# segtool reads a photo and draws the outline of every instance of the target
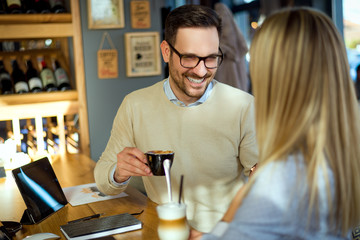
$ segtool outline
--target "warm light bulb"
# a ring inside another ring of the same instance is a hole
[[[255,29],[258,27],[258,23],[256,22],[251,22],[251,26],[254,30]]]

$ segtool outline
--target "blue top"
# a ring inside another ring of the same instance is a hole
[[[343,238],[339,232],[333,230],[328,223],[328,208],[326,186],[324,171],[319,168],[317,172],[317,182],[319,190],[319,222],[313,213],[311,216],[310,224],[308,224],[308,211],[309,203],[306,170],[302,156],[291,156],[285,161],[281,161],[270,163],[260,169],[255,183],[237,211],[233,221],[227,225],[227,230],[221,235],[214,233],[204,234],[202,240],[223,239],[239,239],[244,240],[265,239],[269,240],[282,239],[325,239],[329,240],[342,239],[351,239],[351,231],[349,230],[349,238]],[[334,181],[332,172],[328,167],[328,177],[332,196],[334,193]]]

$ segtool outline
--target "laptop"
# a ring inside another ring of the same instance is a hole
[[[33,224],[38,223],[65,206],[68,202],[57,178],[48,158],[46,157],[35,161],[28,164],[12,170],[13,176],[27,208],[24,212],[22,219],[19,221],[23,224]]]

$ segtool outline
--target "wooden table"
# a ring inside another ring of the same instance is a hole
[[[60,230],[60,225],[65,225],[68,221],[99,213],[106,213],[101,217],[114,215],[122,213],[135,213],[144,210],[142,214],[136,217],[143,222],[143,228],[140,230],[114,235],[114,239],[125,239],[129,240],[136,239],[158,239],[157,233],[158,219],[155,207],[157,205],[136,189],[129,186],[126,191],[129,196],[109,200],[86,204],[74,207],[69,204],[41,222],[33,225],[24,225],[22,230],[18,231],[14,239],[22,239],[26,236],[36,233],[45,232],[50,232],[61,236],[61,239],[66,239]],[[70,154],[63,156],[59,156],[54,159],[52,163],[55,173],[62,187],[67,187],[95,182],[94,181],[93,170],[95,166],[95,162],[85,155],[79,154]],[[5,221],[20,221],[23,213],[26,208],[25,204],[17,187],[12,176],[11,171],[7,171],[7,178],[0,178],[0,220]]]

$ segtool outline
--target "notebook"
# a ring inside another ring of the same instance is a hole
[[[93,239],[126,232],[141,229],[142,227],[142,222],[130,214],[126,213],[90,220],[80,222],[70,223],[60,226],[60,228],[65,237],[69,240]]]

